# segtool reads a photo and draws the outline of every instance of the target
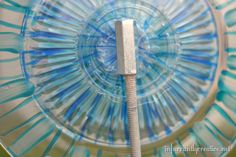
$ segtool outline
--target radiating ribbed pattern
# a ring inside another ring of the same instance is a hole
[[[2,0],[0,6],[0,139],[14,157],[22,156],[89,157],[98,156],[125,157],[129,155],[129,134],[124,79],[116,74],[116,39],[114,25],[115,21],[123,19],[135,19],[135,37],[138,74],[136,79],[139,110],[139,118],[142,147],[142,157],[196,156],[196,152],[192,151],[177,152],[173,150],[169,152],[166,148],[210,147],[231,148],[235,142],[236,130],[235,104],[236,100],[235,73],[236,32],[235,13],[235,0],[209,0],[214,8],[223,13],[222,22],[226,28],[221,30],[215,21],[221,18],[213,15],[214,11],[206,0],[62,0]],[[227,151],[207,152],[198,152],[199,156],[224,156]],[[219,41],[224,42],[224,38],[228,38],[226,43],[219,43]],[[216,98],[214,104],[208,100]]]
[[[124,80],[116,74],[117,67],[116,56],[116,41],[114,25],[116,20],[130,18],[135,20],[135,30],[136,52],[138,66],[137,87],[140,121],[140,128],[143,140],[156,140],[170,134],[175,129],[185,124],[194,112],[198,110],[204,97],[208,94],[215,76],[218,58],[217,33],[215,23],[209,8],[204,1],[164,1],[153,3],[153,1],[97,1],[93,0],[87,1],[81,1],[69,0],[65,2],[53,0],[51,1],[42,1],[29,18],[25,35],[27,47],[24,53],[25,71],[36,87],[36,96],[40,106],[50,111],[54,117],[74,134],[80,134],[87,140],[107,143],[122,144],[128,143],[129,139],[128,135],[127,116]],[[89,130],[95,130],[95,134]]]

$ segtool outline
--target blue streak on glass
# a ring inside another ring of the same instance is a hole
[[[152,129],[153,121],[153,117],[151,115],[152,112],[150,112],[151,108],[149,104],[145,105],[144,104],[143,109],[144,119],[146,126],[149,138],[152,139],[154,135],[154,133]]]
[[[50,98],[52,99],[59,98],[59,101],[66,98],[67,95],[71,93],[77,89],[81,86],[82,80],[79,81],[75,83],[63,90],[59,92],[55,95],[52,97]]]
[[[236,9],[234,8],[232,9],[231,9],[225,13],[225,20],[228,27],[232,27],[236,25],[236,18],[235,20],[236,13]]]
[[[95,113],[97,109],[102,97],[101,95],[97,95],[93,102],[92,109],[88,112],[88,116],[87,120],[86,120],[81,128],[81,132],[80,139],[81,141],[84,136],[84,132],[85,132],[87,128],[89,123],[94,119],[95,119]]]
[[[184,33],[189,31],[192,30],[196,29],[200,27],[206,27],[214,21],[211,20],[209,20],[203,23],[197,24],[199,25],[194,25],[190,26],[192,25],[185,26],[181,28],[181,27],[177,29],[176,28],[176,33]]]
[[[29,123],[33,123],[31,122],[44,114],[41,112],[38,113],[28,119],[22,123],[16,126],[10,130],[7,131],[1,134],[1,136],[6,136],[12,133],[25,126],[31,124]]]
[[[232,125],[236,127],[236,124],[234,120],[232,120],[232,119],[220,106],[216,105],[215,104],[213,108],[219,112],[227,121],[228,122]]]
[[[35,88],[33,84],[32,83],[27,81],[24,79],[17,79],[19,80],[14,80],[0,85],[0,90],[1,96],[0,94],[1,99],[0,100],[0,104],[3,104],[7,102],[15,100],[19,98],[27,97],[31,96],[34,92]]]
[[[122,105],[121,118],[123,120],[124,124],[123,128],[124,126],[124,129],[125,141],[127,145],[130,144],[129,137],[128,121],[128,119],[127,114],[128,116],[127,108],[127,104],[124,102],[122,102]]]
[[[60,137],[62,133],[62,130],[58,130],[51,142],[50,142],[48,146],[44,152],[42,156],[45,157],[43,156],[47,156],[51,149],[52,151],[53,147],[57,141]]]
[[[86,100],[86,99],[89,95],[91,92],[89,87],[74,103],[69,107],[65,114],[65,120],[71,119],[74,113],[74,112],[76,109],[81,103],[82,102],[85,100]]]
[[[114,132],[112,128],[112,125],[114,124],[111,123],[114,116],[115,106],[116,105],[110,105],[109,109],[108,110],[107,114],[106,118],[107,116],[107,121],[111,122],[110,123],[108,134],[108,140],[110,144],[113,144],[114,142]]]
[[[229,138],[222,133],[223,132],[219,130],[207,117],[205,120],[206,124],[207,122],[219,135],[228,140],[231,140]]]
[[[1,119],[7,116],[8,115],[13,113],[17,111],[27,105],[34,100],[33,99],[31,96],[30,98],[29,98],[25,100],[21,103],[9,111],[4,113],[5,114],[0,115],[0,119]]]

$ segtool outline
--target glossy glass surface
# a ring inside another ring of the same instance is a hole
[[[115,21],[125,19],[135,19],[135,34],[137,69],[137,88],[139,111],[139,117],[143,156],[194,156],[196,152],[168,152],[165,148],[173,145],[176,148],[185,148],[194,145],[200,147],[227,147],[234,144],[236,133],[236,120],[235,95],[236,87],[235,58],[236,42],[235,13],[236,3],[232,1],[223,2],[214,0],[209,1],[201,0],[126,0],[88,0],[5,0],[0,3],[0,105],[0,139],[13,156],[72,156],[120,156],[129,156],[129,140],[124,79],[115,73],[117,69],[116,56],[116,39],[114,25]],[[203,155],[223,156],[227,151],[219,152],[199,152]]]
[[[169,135],[173,131],[186,123],[196,110],[201,106],[204,99],[210,91],[216,72],[218,57],[217,31],[214,19],[208,5],[203,1],[185,1],[181,2],[173,1],[163,1],[155,3],[151,1],[104,1],[100,2],[92,1],[72,1],[56,1],[40,2],[28,19],[24,36],[26,45],[22,58],[25,75],[35,86],[35,96],[40,106],[45,110],[49,110],[55,120],[59,122],[74,134],[80,135],[87,140],[100,142],[106,144],[127,144],[129,140],[126,108],[125,87],[123,78],[117,74],[116,47],[116,41],[114,23],[119,20],[126,19],[135,19],[135,32],[137,67],[137,88],[141,137],[144,142],[154,141]]]

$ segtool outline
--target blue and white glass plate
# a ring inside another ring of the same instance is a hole
[[[121,76],[117,75],[116,40],[114,23],[119,20],[132,18],[135,22],[135,34],[137,69],[137,87],[139,118],[142,148],[142,157],[196,156],[196,150],[185,150],[192,148],[209,148],[198,152],[198,156],[225,156],[235,144],[236,132],[236,0],[95,0],[0,0],[0,140],[10,154],[15,157],[25,156],[30,157],[68,157],[127,157],[130,153],[129,133],[124,80]]]

